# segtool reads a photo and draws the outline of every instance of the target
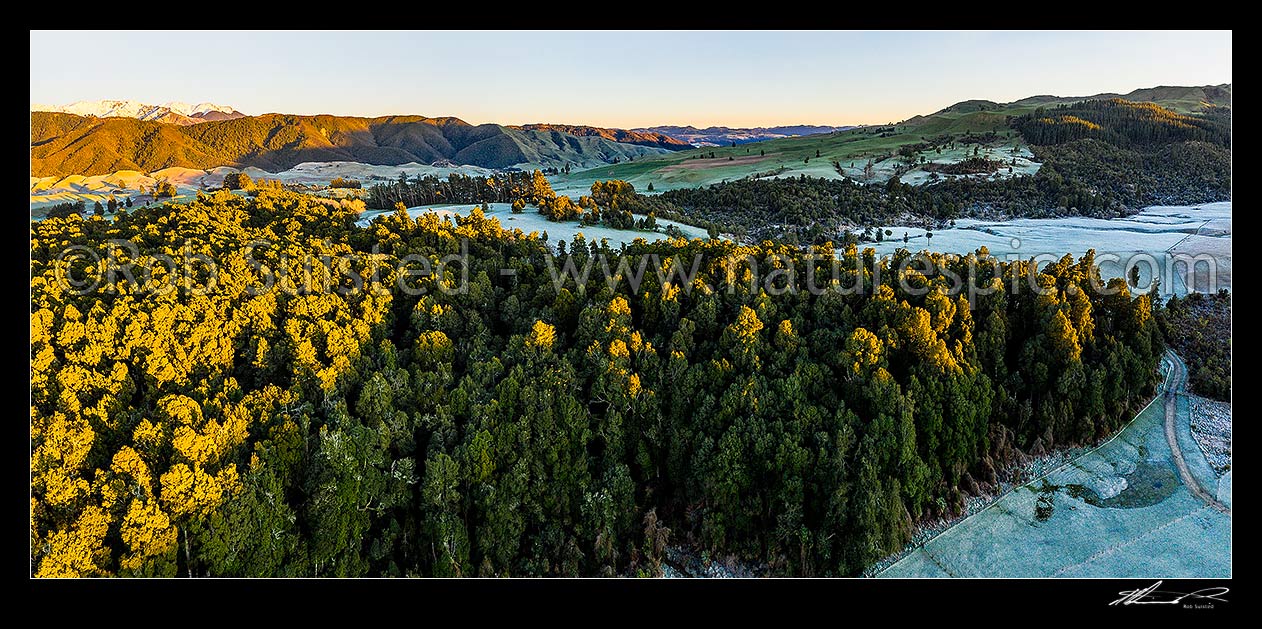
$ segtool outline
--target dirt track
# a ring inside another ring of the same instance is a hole
[[[1164,425],[1166,437],[1183,484],[1195,495],[1210,506],[1227,515],[1231,515],[1231,509],[1217,500],[1214,492],[1209,491],[1202,487],[1192,475],[1186,464],[1176,437],[1175,424],[1178,397],[1183,394],[1187,379],[1186,368],[1181,359],[1171,353],[1172,373],[1170,385],[1165,394],[1165,420]]]

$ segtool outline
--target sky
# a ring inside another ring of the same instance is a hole
[[[639,31],[243,32],[171,31],[66,33],[31,31],[31,103],[50,104],[102,99],[223,103],[246,113],[455,116],[474,124],[572,123],[627,128],[672,124],[741,126],[882,124],[932,112],[964,99],[1006,102],[1037,94],[1081,96],[1163,85],[1205,85],[1231,82],[1231,32],[1155,31],[898,32],[894,31]]]

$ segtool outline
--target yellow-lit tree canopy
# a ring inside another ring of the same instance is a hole
[[[855,272],[872,254],[843,250],[841,283],[861,291],[781,291],[755,281],[750,266],[826,278],[834,249],[679,239],[623,246],[576,241],[565,247],[578,265],[595,255],[637,269],[641,257],[703,259],[695,276],[645,274],[643,284],[610,286],[599,274],[554,284],[548,260],[559,255],[534,235],[505,229],[478,211],[454,220],[395,212],[360,229],[354,209],[331,201],[263,188],[253,199],[221,192],[184,203],[120,211],[115,219],[52,218],[31,225],[31,575],[40,576],[656,575],[668,544],[686,544],[762,562],[781,575],[852,575],[907,541],[913,520],[959,512],[965,492],[996,483],[1020,451],[1086,442],[1112,432],[1153,388],[1161,342],[1147,297],[1093,292],[1091,261],[1067,258],[1035,274],[1040,292],[1023,280],[1030,263],[935,255],[937,268],[979,268],[978,287],[1017,286],[978,295],[974,309],[939,271],[900,279],[896,259]],[[468,251],[465,290],[459,273],[408,274],[409,292],[397,285],[401,268],[438,267],[463,248]],[[630,190],[594,185],[597,207],[610,207]],[[95,290],[80,290],[65,279],[104,276]],[[70,246],[99,256],[64,256]],[[376,275],[377,289],[355,282]]]

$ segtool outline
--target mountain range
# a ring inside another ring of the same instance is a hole
[[[664,133],[650,130],[632,130],[596,127],[583,125],[553,124],[536,123],[509,127],[515,129],[537,131],[558,131],[581,137],[600,137],[617,142],[675,150],[682,150],[694,147],[689,142]]]
[[[998,131],[1006,126],[1005,118],[1048,106],[1119,97],[1130,101],[1154,103],[1178,113],[1197,114],[1216,107],[1231,107],[1231,84],[1187,87],[1165,86],[1085,97],[1033,96],[1006,104],[971,99],[897,124],[898,134],[852,136],[868,128],[803,125],[751,128],[664,126],[628,130],[568,124],[474,125],[454,117],[388,116],[373,118],[328,115],[308,116],[277,114],[247,116],[233,108],[212,103],[147,105],[133,101],[91,101],[60,107],[31,106],[31,176],[96,175],[123,170],[153,171],[174,166],[203,169],[227,166],[278,172],[305,162],[349,161],[377,165],[424,164],[533,169],[598,169],[590,175],[653,178],[652,169],[662,169],[690,184],[773,171],[830,177],[843,175],[833,161],[856,168],[855,160],[896,149],[905,141],[942,134]],[[693,154],[673,155],[693,145],[722,147],[770,140],[758,154],[768,159],[754,162],[741,152],[739,164],[722,158],[710,169],[707,162],[679,162]],[[625,174],[625,162],[645,158],[652,162]],[[659,190],[670,182],[655,178]]]
[[[323,115],[313,116],[266,114],[184,125],[122,117],[102,117],[38,111],[31,113],[31,164],[33,177],[104,174],[121,170],[152,171],[175,166],[204,169],[222,166],[255,167],[271,172],[285,170],[304,162],[348,161],[392,166],[412,162],[440,165],[470,165],[491,168],[587,168],[670,152],[662,148],[616,142],[597,135],[579,136],[555,130],[516,129],[494,124],[473,125],[456,118],[429,118],[421,116],[391,116],[371,118]]]
[[[190,104],[176,101],[155,105],[129,100],[98,100],[96,101],[80,101],[64,106],[32,104],[31,111],[67,113],[81,116],[101,118],[120,117],[182,125],[188,125],[244,117],[244,114],[229,106],[207,103]]]

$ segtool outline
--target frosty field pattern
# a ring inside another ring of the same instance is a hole
[[[611,247],[630,243],[639,237],[650,242],[668,237],[661,231],[615,229],[601,225],[583,225],[577,221],[554,222],[548,219],[532,207],[519,214],[512,213],[510,203],[491,203],[485,217],[499,219],[502,228],[507,230],[518,229],[528,234],[532,232],[547,233],[549,242],[554,246],[557,240],[572,241],[576,235],[582,234],[589,243],[608,239]],[[407,209],[409,216],[415,218],[423,214],[432,212],[444,217],[469,214],[477,205],[439,205],[415,206]],[[706,238],[705,231],[697,227],[659,218],[656,222],[662,230],[671,225],[678,227],[686,238]],[[391,213],[389,211],[369,210],[361,215],[358,225],[366,228],[376,217]]]
[[[1185,392],[1186,369],[1178,357],[1168,352],[1161,363],[1166,379],[1153,402],[1113,439],[1045,476],[1011,491],[982,511],[946,530],[877,575],[883,577],[1082,577],[1141,578],[1224,577],[1232,576],[1231,472],[1217,476],[1190,434],[1190,395]],[[1168,439],[1166,427],[1166,390],[1171,390],[1171,431]],[[1176,456],[1171,443],[1177,446],[1181,457]]]
[[[1198,263],[1194,288],[1199,292],[1214,292],[1222,288],[1231,288],[1231,201],[1190,206],[1152,206],[1126,218],[1110,219],[1079,217],[993,221],[966,218],[957,220],[955,227],[932,231],[932,238],[926,238],[924,227],[900,225],[880,227],[892,233],[881,242],[860,243],[859,249],[873,248],[878,255],[890,254],[902,247],[914,252],[925,250],[966,255],[985,245],[992,255],[1004,260],[1027,259],[1036,256],[1049,256],[1054,259],[1069,253],[1076,258],[1094,248],[1103,280],[1125,276],[1124,264],[1134,256],[1149,255],[1159,264],[1162,294],[1187,294],[1189,288],[1183,263],[1169,265],[1170,256],[1213,256],[1216,274],[1212,277],[1205,273],[1206,263]],[[1140,286],[1147,286],[1151,275],[1149,264],[1139,262]],[[1104,254],[1113,254],[1121,260],[1111,261]]]

